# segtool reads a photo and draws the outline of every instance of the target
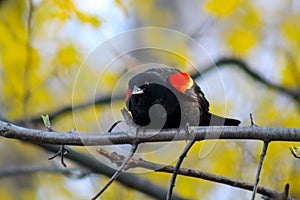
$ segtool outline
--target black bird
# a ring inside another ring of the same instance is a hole
[[[200,88],[187,73],[182,72],[176,69],[167,67],[159,67],[150,69],[136,75],[129,81],[126,98],[126,106],[131,113],[133,119],[136,124],[148,128],[176,128],[183,127],[187,125],[196,126],[238,126],[241,122],[235,119],[225,118],[209,113],[209,103]]]

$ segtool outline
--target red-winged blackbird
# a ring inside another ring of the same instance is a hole
[[[186,126],[187,124],[193,126],[237,126],[240,124],[240,120],[220,117],[213,114],[209,113],[209,103],[200,88],[187,73],[185,73],[173,68],[163,67],[149,69],[136,75],[129,82],[129,87],[127,90],[126,101],[126,105],[132,115],[134,122],[139,125],[144,126],[147,128],[176,128]]]

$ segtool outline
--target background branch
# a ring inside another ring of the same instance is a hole
[[[81,169],[69,168],[62,168],[51,166],[36,166],[32,165],[30,166],[26,166],[14,167],[10,166],[9,168],[0,170],[0,178],[8,177],[13,176],[19,175],[32,174],[40,172],[47,173],[57,173],[62,174],[66,176],[70,176],[78,178],[82,178],[90,174],[90,173],[86,171]]]
[[[123,173],[115,180],[120,183],[124,186],[143,193],[152,197],[156,199],[164,199],[167,192],[167,189],[161,187],[157,185],[146,179],[140,177],[133,174],[127,173]],[[105,176],[110,177],[117,171],[103,164],[99,161],[93,158],[82,153],[76,151],[71,148],[69,148],[70,153],[64,157],[73,161],[94,173],[100,174]],[[46,150],[54,153],[58,151],[59,147],[60,146],[41,144],[36,144],[40,147]],[[186,199],[176,194],[172,196],[174,200],[182,200]]]
[[[87,108],[92,106],[109,104],[113,101],[125,100],[125,95],[118,95],[112,99],[111,96],[107,96],[99,97],[93,101],[87,102],[74,106],[70,105],[65,107],[63,107],[53,112],[48,114],[50,121],[51,121],[65,114],[80,110]],[[38,116],[31,118],[31,120],[30,121],[35,124],[42,123],[41,117],[39,116]],[[14,121],[14,123],[21,125],[24,125],[24,121],[25,120],[22,119]]]
[[[196,78],[202,76],[207,73],[217,68],[229,67],[231,66],[236,67],[241,70],[247,75],[252,78],[256,81],[262,84],[291,98],[295,103],[300,104],[299,102],[300,98],[300,93],[296,91],[292,90],[281,85],[273,82],[265,78],[255,71],[251,69],[251,68],[246,62],[241,59],[230,57],[224,57],[217,60],[216,60],[214,64],[207,67],[204,70],[199,73],[201,74],[197,73],[199,72],[191,74],[191,77]]]
[[[300,107],[300,93],[273,82],[265,78],[255,71],[251,69],[251,68],[246,62],[241,59],[230,57],[224,57],[216,60],[213,65],[209,65],[202,70],[204,71],[192,73],[190,77],[197,78],[203,76],[217,68],[230,67],[235,67],[241,70],[247,75],[256,81],[272,89],[289,97]],[[92,106],[109,104],[113,101],[119,101],[125,99],[125,94],[121,94],[113,98],[112,100],[111,96],[105,96],[99,97],[93,101],[91,101],[80,104],[74,106],[70,105],[59,109],[58,110],[48,114],[51,121],[65,114],[75,111],[84,109]],[[40,116],[30,118],[30,122],[37,124],[41,123]],[[24,125],[25,122],[24,119],[20,119],[13,122],[19,125]],[[43,114],[48,112],[45,111]]]
[[[177,174],[189,177],[199,178],[217,183],[219,183],[246,190],[252,191],[254,187],[254,184],[247,182],[227,177],[206,172],[187,168],[179,168]],[[157,172],[174,173],[175,167],[171,166],[147,161],[140,158],[141,159],[133,159],[129,160],[128,164],[128,168],[139,168],[137,167],[153,170]],[[292,198],[288,196],[288,192],[286,192],[286,186],[282,193],[266,188],[267,187],[258,186],[256,191],[260,194],[271,198],[272,199],[287,199],[292,200]],[[121,163],[124,158],[124,156],[115,153],[111,153],[103,149],[97,149],[98,153],[99,153],[107,158],[112,162],[117,164]]]

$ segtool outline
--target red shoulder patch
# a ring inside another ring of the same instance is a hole
[[[128,101],[130,96],[130,91],[131,93],[129,86],[126,93],[126,103]]]
[[[170,76],[169,80],[172,86],[177,90],[182,93],[185,93],[186,90],[191,88],[192,87],[194,83],[192,78],[189,75],[189,74],[183,72],[179,72]]]

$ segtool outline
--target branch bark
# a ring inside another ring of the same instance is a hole
[[[141,128],[132,130],[109,133],[99,133],[95,134],[91,133],[82,133],[74,132],[70,133],[58,132],[52,132],[25,128],[11,124],[6,122],[0,121],[0,136],[27,141],[34,143],[47,144],[65,145],[88,146],[122,144],[129,144],[151,142],[162,142],[173,141],[192,140],[194,135],[197,141],[212,139],[246,139],[250,140],[275,141],[300,141],[300,128],[283,128],[261,127],[252,126],[242,127],[224,127],[220,126],[202,127],[188,127],[190,134],[174,129],[155,130],[149,129],[141,129]]]

